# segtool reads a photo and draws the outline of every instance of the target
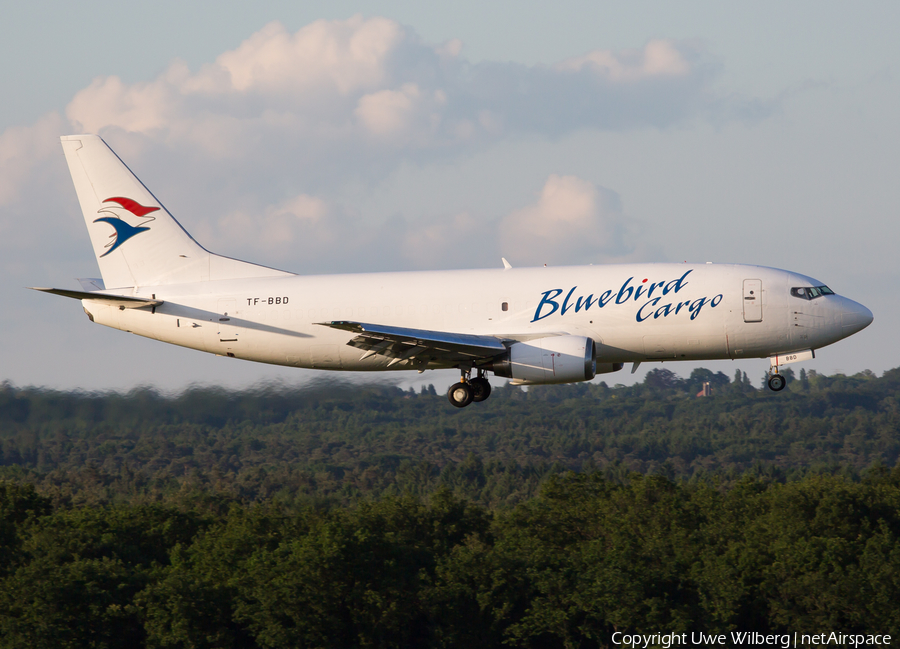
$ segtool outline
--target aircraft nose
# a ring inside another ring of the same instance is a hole
[[[863,329],[873,322],[874,317],[871,311],[863,305],[843,297],[842,303],[841,316],[842,332],[844,336],[849,336]]]

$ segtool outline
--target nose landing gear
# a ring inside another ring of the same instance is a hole
[[[453,406],[460,408],[467,406],[473,402],[480,402],[485,400],[491,395],[491,387],[489,382],[485,376],[485,371],[479,369],[475,378],[469,378],[471,370],[462,370],[460,381],[451,385],[448,391],[448,399]]]
[[[786,379],[778,373],[778,367],[777,362],[773,362],[770,368],[769,375],[767,382],[769,389],[776,392],[783,390],[786,385]]]
[[[782,375],[778,374],[773,374],[769,376],[767,383],[769,388],[773,391],[777,392],[782,390],[786,385],[786,380]]]

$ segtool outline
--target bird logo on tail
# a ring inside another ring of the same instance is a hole
[[[111,214],[94,220],[94,222],[102,222],[107,223],[113,227],[115,232],[109,236],[112,240],[103,247],[110,248],[101,257],[107,256],[128,240],[138,234],[151,228],[142,226],[156,219],[148,215],[160,209],[159,207],[151,207],[145,206],[132,199],[124,197],[112,197],[103,201],[103,203],[115,203],[119,205],[105,205],[97,212]],[[117,210],[125,210],[136,217],[145,219],[137,225],[132,225],[118,216]]]

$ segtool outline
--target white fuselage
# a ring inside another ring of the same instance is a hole
[[[844,297],[829,294],[810,301],[791,296],[791,288],[821,285],[815,279],[782,270],[751,265],[686,264],[642,264],[484,270],[410,272],[235,279],[137,288],[128,294],[165,302],[154,309],[121,309],[98,300],[83,300],[84,307],[95,322],[143,336],[220,355],[294,367],[361,371],[386,370],[391,359],[380,355],[365,357],[360,350],[347,344],[355,334],[315,323],[350,321],[428,330],[489,335],[520,340],[549,335],[569,334],[593,338],[598,363],[762,357],[823,347],[863,329],[873,318],[867,308]],[[389,369],[414,369],[413,363],[400,362]]]
[[[492,392],[486,371],[520,384],[565,383],[592,379],[596,374],[619,370],[625,362],[770,357],[769,387],[777,392],[787,385],[777,366],[814,357],[815,350],[853,334],[872,322],[872,312],[811,278],[781,270],[754,266],[699,264],[641,264],[540,268],[504,269],[302,276],[218,255],[200,246],[98,135],[79,134],[60,139],[102,279],[82,280],[82,291],[34,287],[44,292],[79,299],[93,321],[154,339],[225,356],[294,367],[358,371],[459,368],[461,380],[448,388],[448,399],[456,408],[486,400]]]

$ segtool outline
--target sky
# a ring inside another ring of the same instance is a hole
[[[99,133],[196,239],[214,252],[305,274],[446,268],[495,268],[503,255],[514,265],[697,261],[757,264],[795,270],[872,309],[876,321],[860,334],[817,352],[817,359],[798,366],[824,373],[882,372],[900,365],[900,354],[891,333],[898,318],[900,172],[899,4],[662,2],[420,2],[158,2],[142,6],[91,0],[70,5],[37,1],[6,8],[0,31],[0,256],[0,381],[59,389],[124,390],[146,385],[173,392],[194,384],[243,387],[265,382],[301,383],[322,374],[219,358],[91,324],[76,301],[26,290],[26,286],[80,287],[75,278],[99,275],[58,139],[61,134]],[[769,366],[765,360],[701,362],[730,376],[739,368],[757,382]],[[423,375],[391,373],[380,380],[450,384],[453,374],[428,372]],[[632,376],[626,371],[596,379],[629,384],[657,365],[646,363]],[[695,364],[671,364],[666,367],[686,377]]]

